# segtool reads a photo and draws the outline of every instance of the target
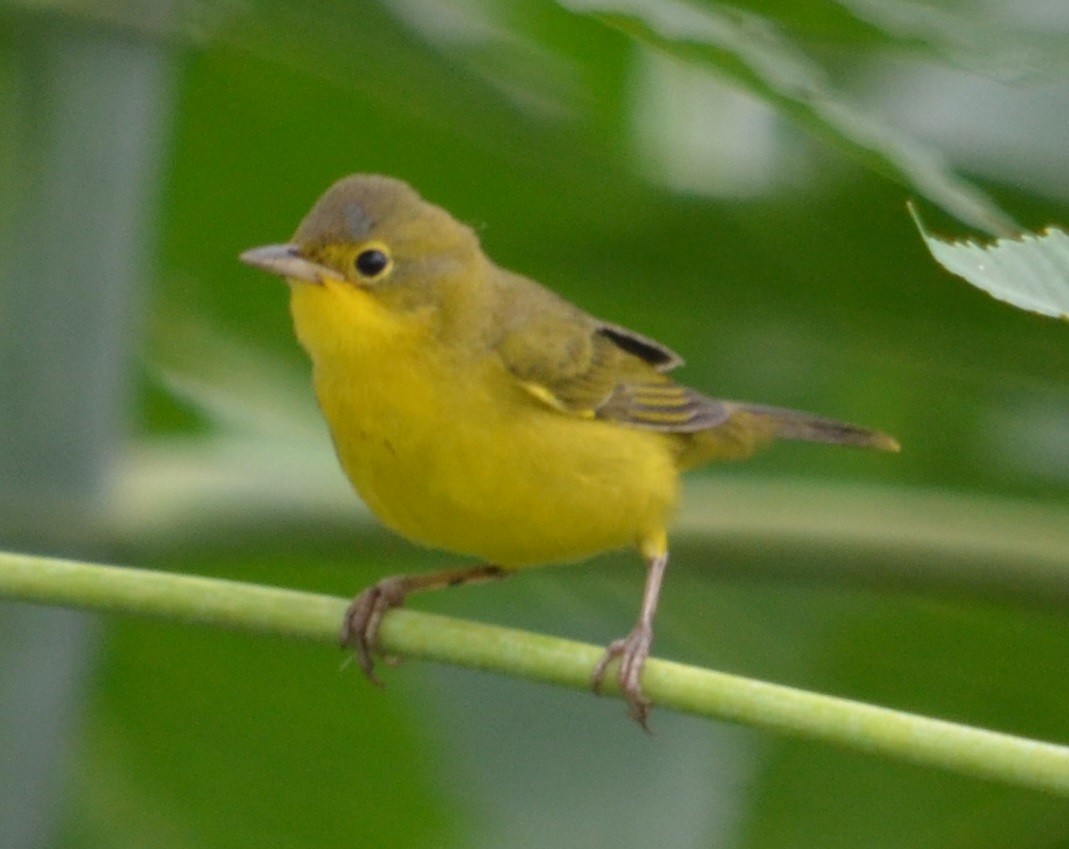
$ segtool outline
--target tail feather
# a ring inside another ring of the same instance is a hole
[[[848,423],[825,418],[795,410],[760,405],[740,404],[736,410],[769,430],[774,438],[844,445],[894,452],[898,452],[900,448],[898,441],[888,434]]]
[[[894,452],[901,450],[896,438],[885,433],[791,409],[733,402],[720,402],[725,406],[725,416],[722,423],[700,431],[683,434],[682,449],[679,459],[680,467],[686,469],[697,467],[713,460],[736,460],[748,457],[774,439],[786,439],[852,446]]]

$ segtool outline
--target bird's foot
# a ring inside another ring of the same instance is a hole
[[[340,633],[340,646],[352,650],[359,666],[369,680],[378,685],[382,683],[374,673],[375,664],[373,655],[379,654],[378,636],[383,617],[389,610],[402,606],[408,591],[408,582],[404,576],[395,576],[382,580],[366,589],[354,598],[345,612]],[[388,656],[385,661],[390,664],[396,664],[400,659]]]
[[[628,704],[630,718],[637,722],[645,731],[649,732],[647,721],[652,703],[642,691],[640,679],[645,662],[649,655],[653,637],[652,626],[640,623],[630,633],[627,637],[613,641],[609,645],[593,671],[591,680],[593,692],[599,693],[609,664],[619,657],[620,663],[617,679],[621,692]]]

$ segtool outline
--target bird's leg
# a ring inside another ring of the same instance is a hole
[[[627,636],[611,642],[592,673],[592,687],[595,693],[599,692],[608,666],[616,657],[620,659],[618,678],[619,687],[629,706],[629,714],[644,730],[648,731],[647,721],[651,703],[642,691],[640,677],[653,640],[653,622],[668,558],[667,552],[662,552],[647,558],[647,578],[639,617],[635,626]]]
[[[359,666],[370,680],[377,684],[382,684],[374,673],[374,654],[379,653],[378,634],[384,615],[391,609],[402,606],[406,597],[411,593],[497,579],[506,576],[507,570],[490,563],[470,568],[447,570],[427,574],[394,576],[384,579],[369,587],[354,598],[345,612],[340,633],[341,646],[353,650]]]

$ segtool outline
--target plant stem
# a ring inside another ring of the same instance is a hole
[[[1069,795],[1069,748],[737,676],[651,658],[644,671],[644,689],[658,706],[831,743],[847,748],[944,769],[976,777]],[[223,580],[0,552],[0,598],[159,618],[334,643],[346,599]],[[408,610],[393,610],[384,620],[380,636],[386,653],[480,669],[581,689],[588,689],[591,671],[604,649],[588,644]],[[607,680],[606,691],[616,692]]]

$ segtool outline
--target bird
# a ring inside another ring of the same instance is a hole
[[[344,615],[340,638],[373,682],[382,618],[416,592],[497,579],[528,567],[583,561],[604,551],[635,548],[647,570],[637,622],[628,634],[611,642],[591,672],[591,686],[598,693],[612,664],[631,718],[646,729],[652,702],[642,689],[642,670],[651,650],[655,615],[668,561],[668,534],[679,495],[681,473],[715,460],[743,459],[777,438],[899,451],[897,440],[885,433],[791,409],[712,398],[670,377],[684,362],[670,347],[618,324],[596,318],[541,284],[497,265],[483,252],[476,232],[397,178],[357,173],[336,181],[315,203],[290,240],[241,252],[240,261],[287,281],[295,336],[311,360],[314,389],[342,468],[355,490],[382,524],[417,544],[474,559],[475,565],[384,578],[355,597]]]

